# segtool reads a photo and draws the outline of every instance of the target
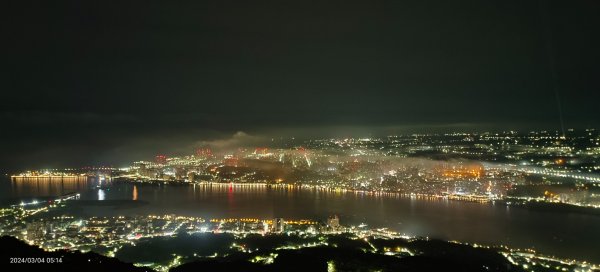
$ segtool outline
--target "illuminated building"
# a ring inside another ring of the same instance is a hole
[[[337,215],[333,215],[327,219],[327,224],[332,230],[336,230],[340,228],[339,217]]]
[[[285,227],[285,223],[283,218],[275,218],[273,221],[273,232],[280,233],[284,231]]]

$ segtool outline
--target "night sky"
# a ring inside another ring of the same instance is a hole
[[[0,170],[95,165],[120,165],[132,159],[150,159],[156,153],[191,153],[193,146],[208,140],[232,137],[238,130],[256,136],[349,135],[448,130],[473,131],[541,128],[560,131],[557,92],[567,128],[599,128],[600,73],[600,2],[594,1],[290,1],[273,1],[58,1],[10,1],[1,8],[2,62],[0,123]]]

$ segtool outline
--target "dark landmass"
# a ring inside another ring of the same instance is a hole
[[[249,236],[238,241],[250,247],[257,247],[257,252],[247,253],[231,251],[218,257],[185,258],[187,263],[171,269],[174,272],[201,271],[326,271],[332,266],[338,271],[499,271],[523,271],[520,267],[515,266],[494,250],[479,248],[437,240],[373,239],[368,242],[343,235],[333,235],[326,237],[329,245],[297,249],[284,249],[274,250],[274,246],[289,245],[307,241],[296,238],[289,239],[283,236],[266,236],[264,240],[257,236]],[[136,267],[119,259],[106,257],[95,253],[84,253],[62,250],[54,252],[46,252],[37,247],[28,245],[12,237],[0,237],[0,249],[5,267],[40,269],[51,271],[154,271],[148,268]],[[212,241],[214,235],[205,235],[200,238],[208,244],[200,245],[199,250],[206,249],[204,253],[212,252],[216,245],[221,250],[232,241],[225,235],[216,236],[218,241]],[[62,258],[62,263],[22,264],[10,264],[10,257],[40,258]],[[417,255],[388,256],[383,254],[383,248],[399,248],[409,249]],[[276,253],[273,263],[267,264],[250,262],[254,257],[267,255],[271,253]],[[147,255],[156,251],[149,248],[143,253]],[[172,243],[170,250],[175,249],[177,243]],[[152,255],[144,257],[150,259]],[[144,247],[149,245],[139,244]]]
[[[448,243],[440,241],[422,241],[412,245],[423,250],[422,254],[415,256],[407,256],[400,258],[376,253],[366,252],[359,248],[348,245],[348,247],[338,247],[327,246],[301,249],[277,250],[277,256],[272,264],[264,265],[253,263],[234,255],[218,259],[209,259],[184,264],[171,270],[175,272],[204,271],[328,271],[328,266],[332,265],[336,271],[522,271],[521,269],[512,265],[501,255],[491,250],[477,249],[467,246]],[[395,244],[396,240],[387,240],[390,244]]]
[[[233,236],[229,234],[199,234],[189,235],[185,233],[181,233],[174,237],[157,237],[139,241],[136,246],[129,245],[125,246],[117,252],[116,257],[127,262],[132,262],[143,263],[147,262],[154,263],[167,263],[173,258],[173,254],[185,256],[192,252],[199,254],[201,256],[207,256],[212,255],[216,252],[222,253],[227,251],[234,240]],[[140,250],[141,246],[144,250]]]
[[[512,207],[518,207],[538,211],[554,213],[558,213],[559,212],[564,213],[568,213],[579,214],[600,216],[600,210],[596,208],[590,207],[578,206],[570,204],[564,203],[554,203],[531,201],[513,201],[509,205]]]
[[[5,236],[0,237],[0,252],[3,271],[15,271],[19,270],[26,271],[75,271],[79,272],[83,271],[87,272],[94,271],[134,271],[132,272],[153,271],[149,269],[136,267],[130,263],[125,263],[115,258],[106,257],[92,252],[85,253],[62,250],[51,252],[46,252],[38,247],[29,245],[13,237]],[[11,263],[11,258],[41,258],[45,261],[41,264],[39,259],[33,263]],[[50,263],[49,258],[55,259],[55,263]],[[61,260],[60,264],[56,260]]]
[[[333,266],[336,271],[482,271],[523,271],[518,267],[514,266],[502,255],[492,249],[475,248],[470,246],[435,240],[373,239],[367,241],[348,235],[329,235],[325,237],[326,245],[296,249],[274,249],[281,246],[291,246],[315,242],[319,239],[277,235],[265,236],[251,235],[235,241],[239,244],[243,244],[246,248],[257,249],[251,253],[233,252],[218,255],[226,257],[186,259],[188,262],[171,270],[180,272],[193,271],[327,271],[329,266]],[[258,256],[266,256],[273,253],[278,255],[271,264],[255,263],[248,261]],[[386,250],[401,248],[414,252],[415,256],[405,253],[401,253],[396,256],[383,255]]]

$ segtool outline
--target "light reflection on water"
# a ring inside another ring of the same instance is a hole
[[[11,179],[2,180],[4,194],[0,195],[3,198],[30,198],[35,197],[58,196],[68,193],[75,192],[82,192],[87,190],[98,184],[97,180],[93,178],[79,177],[69,178],[71,177],[60,178],[35,177],[31,178],[22,178],[10,180]]]
[[[98,198],[97,200],[101,201],[105,200],[105,193],[103,189],[98,189]]]
[[[33,197],[37,194],[60,194],[75,189],[83,193],[81,199],[106,201],[121,199],[146,201],[146,205],[116,208],[94,207],[80,209],[87,215],[177,214],[210,218],[239,218],[243,217],[266,218],[282,217],[292,219],[310,219],[323,220],[334,213],[340,215],[342,224],[355,224],[366,223],[372,227],[386,227],[411,235],[437,237],[442,239],[493,244],[503,244],[518,248],[533,247],[542,252],[559,256],[588,260],[600,263],[600,252],[596,249],[600,239],[600,216],[580,214],[543,212],[501,205],[460,202],[441,199],[375,195],[359,192],[348,192],[292,187],[268,187],[264,185],[240,185],[222,184],[179,186],[167,186],[122,184],[101,190],[94,189],[95,183],[87,181],[74,184],[63,182],[59,185],[45,182],[9,186],[2,196],[15,198],[23,196]]]

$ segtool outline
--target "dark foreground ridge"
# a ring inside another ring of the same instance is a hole
[[[51,252],[46,252],[38,247],[29,245],[13,237],[4,236],[0,238],[0,250],[1,260],[0,270],[5,271],[72,271],[83,272],[106,271],[116,272],[117,271],[133,271],[131,272],[153,271],[148,269],[136,267],[130,263],[125,263],[115,258],[106,257],[92,252],[85,253],[62,250]]]
[[[523,271],[518,267],[514,266],[501,255],[492,250],[478,248],[436,240],[424,241],[415,241],[405,244],[420,251],[421,255],[400,258],[367,252],[341,237],[337,247],[316,247],[310,248],[281,250],[277,251],[277,256],[272,264],[264,264],[249,262],[247,254],[234,254],[224,257],[199,260],[181,265],[170,270],[174,272],[203,271],[242,271],[246,272],[261,271],[341,271],[496,271]],[[154,271],[148,268],[136,267],[132,264],[123,262],[118,259],[103,256],[96,253],[84,253],[61,250],[53,252],[46,252],[37,247],[29,245],[12,237],[5,236],[0,238],[0,250],[3,262],[2,268],[7,268],[11,271],[19,269],[53,271]],[[62,263],[51,263],[47,262],[34,264],[10,263],[11,258],[42,258],[46,260],[53,258],[62,258]],[[381,246],[399,246],[398,240],[380,240],[374,242]]]
[[[422,255],[400,258],[367,252],[358,248],[351,244],[335,247],[318,247],[293,250],[279,250],[278,255],[272,264],[264,265],[253,263],[234,256],[217,260],[211,260],[191,262],[172,269],[173,272],[203,271],[244,271],[248,272],[259,271],[523,271],[518,267],[514,266],[498,253],[487,249],[478,249],[468,246],[433,240],[434,241],[425,241],[411,242],[411,248],[420,248]],[[391,242],[396,247],[398,240],[385,241],[380,239],[381,243]]]

